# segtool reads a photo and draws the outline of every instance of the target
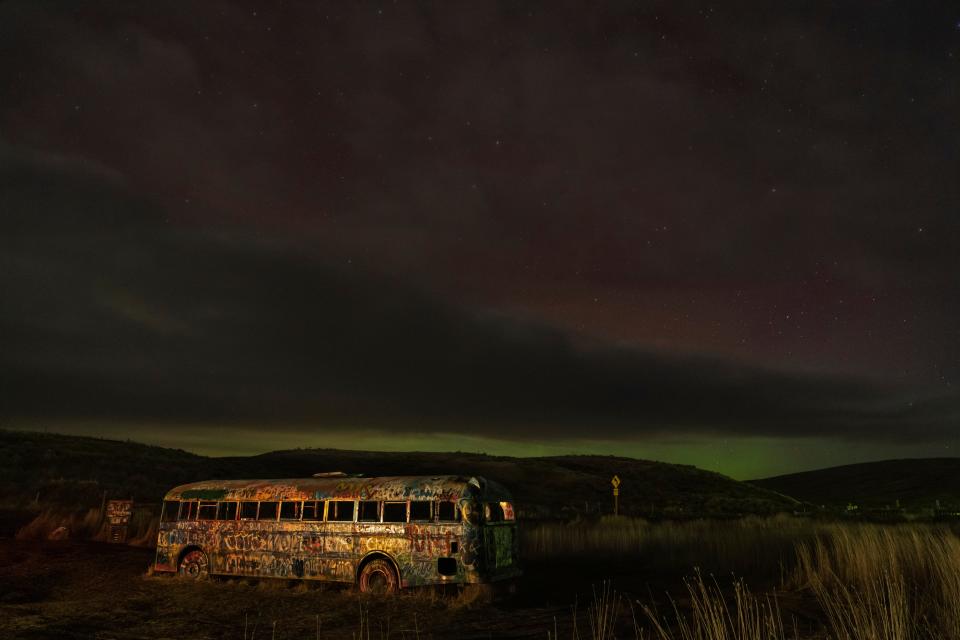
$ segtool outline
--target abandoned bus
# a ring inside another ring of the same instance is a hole
[[[222,575],[356,582],[364,592],[392,592],[402,587],[433,584],[493,582],[520,576],[517,560],[518,544],[512,498],[502,486],[486,479],[451,476],[427,477],[349,477],[343,474],[321,474],[307,479],[206,481],[174,487],[164,498],[154,569],[194,578]]]

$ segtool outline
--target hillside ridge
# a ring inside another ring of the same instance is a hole
[[[903,458],[847,464],[747,481],[752,485],[786,494],[809,503],[831,507],[840,507],[848,504],[869,508],[938,509],[960,509],[960,457],[937,457],[933,458]]]
[[[53,506],[78,508],[98,505],[105,495],[110,498],[130,497],[140,502],[158,502],[170,487],[199,480],[241,478],[279,478],[308,477],[318,472],[339,471],[369,475],[479,475],[501,482],[513,492],[521,514],[531,517],[571,518],[609,513],[612,509],[610,478],[615,473],[621,477],[620,513],[653,518],[766,514],[792,510],[798,504],[790,498],[698,467],[615,456],[567,455],[526,458],[465,452],[382,452],[320,448],[285,449],[249,456],[206,457],[185,451],[133,442],[22,431],[0,431],[0,499],[8,506]]]

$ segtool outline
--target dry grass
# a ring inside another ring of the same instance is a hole
[[[542,524],[525,531],[525,550],[535,558],[622,556],[651,572],[687,572],[699,565],[721,574],[732,572],[763,584],[774,584],[765,578],[780,575],[779,583],[810,604],[811,615],[822,620],[823,632],[833,640],[960,640],[960,538],[947,526],[928,524],[883,525],[852,523],[821,523],[782,517],[723,522],[698,521],[652,524],[640,520],[612,519],[594,523]],[[741,579],[725,590],[696,571],[693,579],[686,581],[687,596],[663,616],[652,606],[638,601],[642,625],[634,622],[633,637],[664,640],[776,640],[798,637],[792,620],[785,626],[775,595],[753,595]],[[623,614],[623,601],[606,587],[599,591],[589,609],[588,639],[613,638],[611,621]]]
[[[960,638],[960,540],[948,527],[921,525],[885,527],[874,525],[846,526],[834,525],[824,529],[813,542],[799,544],[797,549],[798,563],[794,580],[798,588],[809,588],[822,608],[833,637],[837,640],[924,640]]]
[[[689,612],[683,613],[673,604],[673,626],[666,617],[661,617],[655,609],[646,605],[640,606],[652,628],[652,637],[661,640],[783,640],[799,638],[795,630],[788,635],[785,630],[781,613],[775,595],[759,596],[752,594],[741,579],[733,582],[732,596],[726,596],[717,581],[706,581],[698,571],[695,577],[686,582],[690,603]],[[636,638],[651,637],[639,631]]]
[[[16,540],[45,540],[55,531],[61,527],[65,527],[69,532],[69,537],[76,539],[101,539],[103,530],[101,510],[97,508],[79,512],[43,511],[16,533]]]
[[[48,540],[52,533],[63,526],[67,530],[69,539],[107,541],[109,528],[105,521],[103,511],[99,508],[92,508],[84,511],[67,511],[55,509],[42,511],[27,524],[18,530],[15,537],[19,540]],[[148,510],[134,509],[128,528],[127,543],[133,546],[155,546],[160,520]]]
[[[637,602],[643,615],[642,622],[637,619],[637,613],[632,602],[616,592],[608,582],[593,590],[593,598],[588,610],[588,625],[586,634],[581,633],[574,608],[573,640],[613,640],[618,637],[624,638],[624,630],[638,640],[799,640],[796,631],[787,634],[775,596],[754,596],[740,580],[733,583],[732,594],[727,595],[716,581],[706,581],[698,571],[695,577],[685,582],[691,606],[683,611],[671,599],[672,609],[670,615],[662,615],[652,606]],[[630,620],[625,625],[620,615],[626,607],[630,613]],[[556,637],[556,631],[547,637]]]
[[[610,582],[604,582],[599,588],[594,587],[592,595],[592,601],[588,609],[588,629],[586,638],[593,640],[606,640],[615,638],[617,625],[623,603],[623,597],[613,589]],[[573,612],[573,636],[575,640],[581,640],[580,627],[578,620],[576,605]],[[641,632],[638,626],[634,625],[634,633]]]
[[[135,546],[142,546],[151,547],[156,545],[159,528],[159,518],[147,510],[134,509],[131,515],[131,519],[128,531],[128,544]]]

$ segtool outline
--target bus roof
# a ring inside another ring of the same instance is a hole
[[[165,500],[264,500],[366,499],[373,500],[458,500],[463,497],[474,496],[483,500],[511,500],[510,494],[503,486],[483,478],[447,475],[441,476],[340,477],[236,480],[210,480],[181,485],[170,490],[165,496]]]

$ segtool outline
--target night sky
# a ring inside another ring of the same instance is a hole
[[[0,2],[0,426],[133,439],[220,455],[302,446],[483,451],[503,454],[612,453],[690,463],[744,478],[862,460],[960,454],[960,7],[954,2],[782,2],[539,3],[47,2]]]

